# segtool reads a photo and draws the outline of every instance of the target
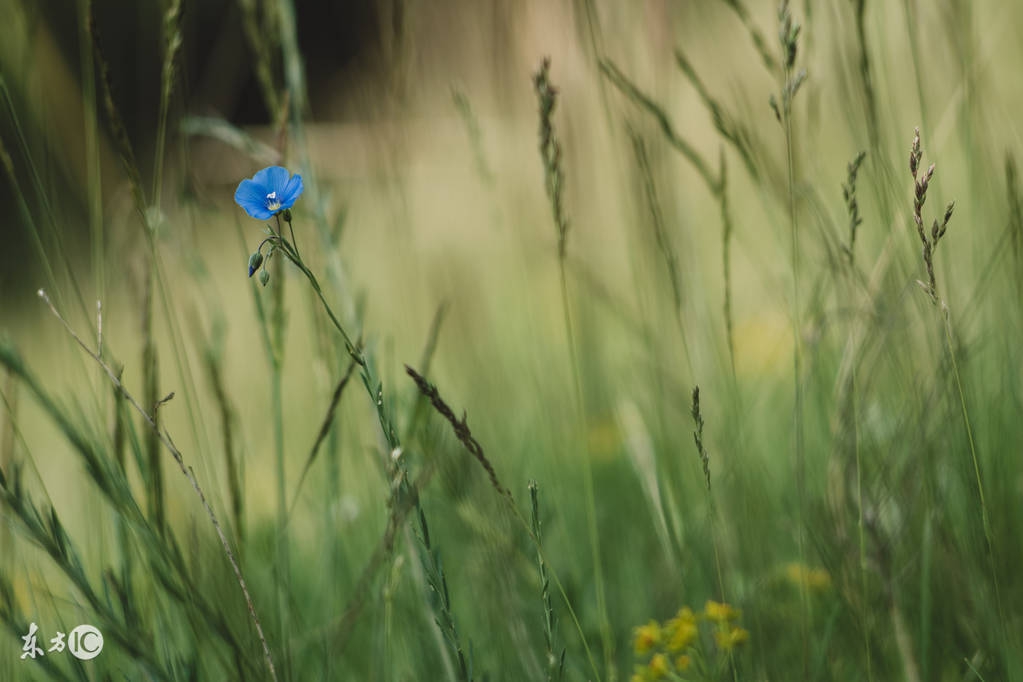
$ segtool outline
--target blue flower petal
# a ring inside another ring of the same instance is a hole
[[[264,186],[250,179],[241,180],[234,197],[236,203],[244,209],[251,217],[263,220],[270,218],[273,214],[267,207],[266,202],[266,196],[268,192]]]
[[[239,185],[235,194],[235,201],[251,216],[258,219],[265,220],[285,209],[290,208],[301,194],[304,188],[301,175],[291,176],[286,168],[279,166],[271,166],[258,171],[252,178],[243,180]]]
[[[288,182],[284,188],[279,194],[283,210],[291,207],[302,193],[304,189],[303,181],[301,175],[295,174]]]
[[[290,174],[286,168],[279,166],[272,166],[261,170],[254,175],[253,181],[267,188],[267,193],[276,192],[279,196],[287,184]]]

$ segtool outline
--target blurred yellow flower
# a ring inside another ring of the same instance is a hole
[[[802,587],[817,592],[823,592],[829,589],[831,585],[831,576],[825,569],[812,569],[800,563],[793,562],[786,565],[785,575],[792,583],[798,587]]]
[[[648,652],[661,641],[661,629],[659,624],[652,619],[648,624],[639,627],[635,629],[634,644],[634,650],[637,655],[642,655]]]
[[[630,682],[652,682],[656,680],[684,680],[690,669],[707,670],[707,666],[721,663],[723,654],[729,653],[736,647],[748,641],[750,633],[739,625],[740,611],[727,603],[708,600],[702,612],[696,613],[688,607],[681,607],[672,618],[662,623],[654,620],[634,629],[634,644],[637,660]],[[711,633],[717,646],[711,644]]]
[[[725,623],[737,619],[741,612],[735,609],[727,603],[720,603],[712,600],[708,600],[705,605],[704,612],[705,617],[709,620],[720,623]]]
[[[697,619],[696,614],[687,606],[683,606],[685,607],[680,608],[675,617],[675,620],[679,620],[684,621],[695,623]]]
[[[745,643],[749,637],[749,632],[741,627],[733,627],[726,629],[722,628],[714,633],[715,639],[718,646],[722,651],[731,651],[734,647]]]
[[[698,628],[695,618],[680,618],[676,617],[666,624],[667,638],[667,650],[673,653],[677,653],[686,649],[694,642],[698,635]]]
[[[650,679],[655,680],[664,678],[669,673],[669,662],[664,654],[655,654],[651,660],[649,666]]]

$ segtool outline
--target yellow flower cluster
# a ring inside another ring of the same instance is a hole
[[[674,617],[662,623],[652,620],[634,630],[634,648],[636,656],[642,658],[650,657],[647,662],[636,666],[630,682],[650,682],[669,679],[686,679],[685,674],[696,660],[707,661],[713,653],[719,659],[749,639],[749,632],[737,624],[741,612],[728,604],[707,600],[702,613],[695,613],[688,607],[681,608]],[[700,622],[712,628],[716,652],[709,651],[700,635]]]

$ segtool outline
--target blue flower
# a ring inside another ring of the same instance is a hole
[[[292,177],[286,168],[279,166],[271,166],[258,171],[251,179],[243,179],[235,192],[234,201],[252,217],[263,220],[267,219],[283,210],[290,208],[301,194],[304,188],[301,176],[297,174]]]

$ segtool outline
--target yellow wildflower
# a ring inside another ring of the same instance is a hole
[[[698,635],[698,627],[694,619],[689,619],[675,618],[668,622],[667,627],[667,648],[669,652],[676,653],[685,650],[695,641]]]
[[[727,629],[723,628],[715,632],[714,635],[719,649],[726,652],[731,650],[747,641],[749,637],[749,632],[741,627],[734,626]]]
[[[675,662],[676,667],[678,671],[682,672],[688,669],[692,662],[690,656],[686,655],[682,655],[677,658]]]
[[[664,654],[659,653],[653,656],[650,662],[649,667],[650,679],[655,680],[661,679],[668,675],[669,668],[669,664],[667,659]]]
[[[804,587],[812,591],[821,592],[828,590],[831,585],[831,576],[825,569],[812,569],[802,564],[793,562],[788,564],[785,571],[787,577],[792,583],[798,587]]]
[[[680,608],[675,617],[676,620],[685,621],[695,623],[697,619],[696,614],[687,606],[683,606],[685,607]]]
[[[741,613],[728,604],[716,602],[712,600],[708,600],[705,605],[704,614],[708,620],[720,623],[725,623],[737,619]]]
[[[661,629],[659,624],[652,619],[648,624],[639,627],[635,629],[634,644],[634,650],[637,655],[642,655],[648,652],[661,641]]]

